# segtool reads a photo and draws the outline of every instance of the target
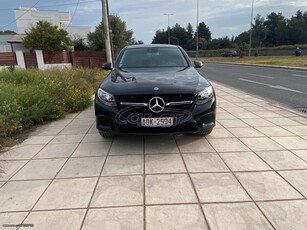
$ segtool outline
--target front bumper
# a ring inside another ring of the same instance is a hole
[[[111,107],[104,104],[96,98],[95,101],[96,126],[99,131],[116,135],[150,135],[173,134],[193,133],[197,133],[213,129],[215,125],[216,113],[216,101],[215,95],[204,104],[200,105],[194,104],[192,108],[188,111],[187,110],[169,111],[159,114],[149,114],[141,113],[140,110],[134,110],[138,112],[133,113],[133,109],[128,112],[119,111],[117,107]],[[166,116],[174,116],[177,123],[173,126],[169,127],[140,127],[138,123],[139,119],[145,116],[155,117]]]

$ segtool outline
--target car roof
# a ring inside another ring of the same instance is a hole
[[[126,47],[126,49],[142,48],[178,48],[178,46],[177,45],[163,44],[150,44],[148,45],[131,45]]]

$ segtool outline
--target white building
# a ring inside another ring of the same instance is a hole
[[[25,31],[36,25],[38,21],[47,21],[54,25],[59,26],[57,27],[66,29],[72,39],[82,38],[87,42],[87,35],[90,31],[91,27],[89,26],[80,26],[82,27],[76,26],[69,26],[71,22],[70,12],[48,11],[40,11],[35,8],[24,8],[20,7],[14,10],[17,29],[17,34],[25,34]]]
[[[70,12],[46,11],[40,11],[35,8],[26,8],[20,7],[14,10],[15,17],[17,29],[17,35],[0,35],[0,52],[11,52],[20,50],[25,51],[29,50],[22,45],[22,40],[25,36],[25,32],[33,26],[34,28],[38,21],[47,21],[54,25],[58,26],[59,28],[63,28],[67,31],[69,35],[72,40],[79,39],[84,39],[85,42],[87,42],[87,34],[90,32],[91,28],[90,26],[70,26],[71,22]]]

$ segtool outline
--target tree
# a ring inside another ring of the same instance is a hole
[[[168,42],[168,35],[167,31],[162,30],[161,32],[161,30],[157,30],[153,38],[152,43],[153,44],[167,44]]]
[[[265,41],[269,46],[276,46],[277,44],[277,34],[276,34],[278,26],[285,20],[284,16],[280,13],[277,14],[273,12],[267,16],[267,18],[264,22],[264,24],[267,30],[267,33]]]
[[[0,35],[13,35],[17,33],[15,32],[10,30],[6,30],[4,31],[0,31]]]
[[[115,15],[110,15],[110,21],[112,33],[112,40],[114,51],[117,55],[121,49],[128,45],[131,45],[136,43],[136,42],[133,37],[133,31],[131,30],[127,30],[126,22],[122,20],[119,16]],[[89,45],[92,50],[103,50],[105,47],[104,33],[104,29],[103,22],[101,22],[96,28],[94,32],[88,34]]]
[[[289,40],[290,44],[294,45],[295,44],[306,44],[307,42],[307,12],[304,13],[304,15],[301,11],[297,11],[296,16],[293,16],[289,22],[288,25],[288,32]]]
[[[211,33],[209,27],[207,27],[207,26],[204,22],[200,22],[202,23],[199,23],[197,30],[198,30],[198,34],[199,38],[203,38],[207,40],[207,41],[211,40]],[[195,37],[196,35],[197,31],[196,33],[195,31]]]
[[[80,38],[78,39],[77,39],[73,41],[74,49],[76,51],[78,51],[89,50],[89,46],[84,42],[84,39]]]
[[[265,19],[258,14],[257,15],[255,18],[255,22],[253,26],[252,33],[252,47],[261,47],[264,42],[265,39],[267,34],[267,30],[264,24]]]
[[[39,21],[34,28],[33,26],[27,31],[26,32],[26,36],[23,40],[23,45],[28,48],[32,50],[39,49],[46,51],[57,51],[70,50],[72,45],[72,42],[68,35],[67,31],[63,29],[58,29],[58,27],[46,21]]]
[[[192,26],[191,23],[188,23],[186,30],[187,30],[188,38],[188,39],[192,39],[193,37],[194,31]]]

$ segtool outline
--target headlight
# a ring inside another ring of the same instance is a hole
[[[213,90],[212,86],[210,86],[206,88],[202,91],[198,93],[197,102],[197,104],[205,104],[203,103],[207,102],[207,100],[213,96]]]
[[[99,87],[97,95],[100,101],[106,105],[111,106],[116,106],[116,103],[113,95],[105,91],[100,88]]]

